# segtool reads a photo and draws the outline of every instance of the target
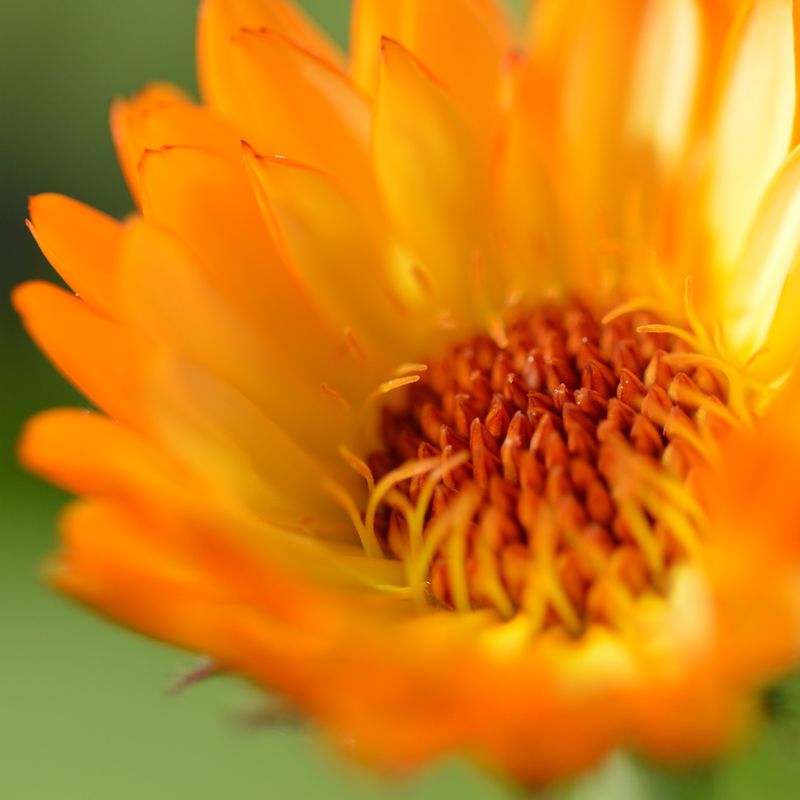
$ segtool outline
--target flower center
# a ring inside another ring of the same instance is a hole
[[[502,343],[484,334],[453,346],[444,356],[429,360],[420,380],[383,411],[382,434],[385,448],[367,459],[376,481],[410,462],[422,465],[417,474],[398,482],[375,518],[374,528],[385,551],[409,564],[429,604],[462,611],[490,606],[508,618],[521,608],[531,614],[543,628],[559,625],[576,634],[589,623],[614,624],[626,605],[647,592],[663,592],[673,566],[694,556],[701,539],[691,478],[726,417],[727,379],[691,354],[685,343],[644,313],[629,314],[604,324],[580,302],[572,301],[561,307],[543,307],[508,320]]]

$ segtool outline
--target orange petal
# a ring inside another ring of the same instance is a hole
[[[14,304],[32,338],[62,372],[89,398],[112,417],[134,424],[141,424],[141,389],[136,369],[137,359],[135,350],[125,330],[114,321],[93,311],[88,304],[51,284],[43,282],[29,282],[17,288],[13,296]]]
[[[409,52],[393,40],[384,40],[382,61],[373,128],[373,148],[376,174],[389,216],[399,234],[429,278],[436,303],[458,320],[472,319],[488,298],[485,292],[475,292],[475,268],[478,261],[490,272],[484,206],[486,181],[463,119],[444,91]]]
[[[330,652],[330,632],[343,624],[342,610],[326,595],[275,568],[254,545],[251,532],[236,531],[236,521],[229,521],[223,537],[223,521],[214,520],[221,527],[213,528],[211,521],[159,518],[144,509],[93,502],[69,506],[61,521],[62,551],[48,576],[58,587],[126,625],[158,639],[209,655],[244,674],[253,674],[248,651],[241,649],[242,631],[258,640],[260,653],[269,654],[269,671],[292,685],[301,673],[298,687],[309,685]],[[252,540],[247,548],[237,546],[245,534]]]
[[[140,131],[139,120],[154,111],[187,103],[187,98],[180,88],[166,83],[152,83],[138,93],[131,100],[117,99],[112,103],[110,111],[110,127],[120,166],[132,195],[138,204],[138,184],[137,165],[144,148]]]
[[[491,111],[501,58],[511,45],[511,36],[500,4],[486,0],[398,0],[388,3],[378,0],[358,0],[353,16],[352,49],[352,72],[357,84],[370,94],[375,94],[378,75],[381,36],[396,40],[424,64],[447,88],[476,132],[488,133],[488,116]]]
[[[385,371],[393,365],[386,350],[395,352],[395,366],[409,348],[406,334],[398,338],[399,331],[404,330],[403,320],[392,300],[393,294],[388,279],[384,244],[380,241],[376,225],[357,209],[346,193],[322,172],[284,159],[258,157],[251,151],[246,153],[247,162],[263,204],[263,209],[274,238],[282,247],[286,261],[291,264],[318,305],[331,316],[339,330],[352,329],[359,341],[353,344],[362,352],[354,354],[371,362],[376,358]],[[369,298],[364,297],[368,286]]]
[[[255,405],[234,388],[206,369],[184,359],[163,358],[149,366],[148,374],[154,388],[151,394],[154,425],[165,446],[188,471],[195,473],[207,499],[218,498],[225,507],[248,507],[261,519],[295,526],[304,525],[311,530],[327,530],[338,522],[345,522],[342,527],[353,536],[352,526],[346,524],[342,509],[321,489],[327,470],[284,432]],[[339,471],[345,480],[351,479],[342,466]],[[354,489],[359,489],[356,480],[348,480]]]
[[[202,268],[187,248],[171,235],[147,222],[137,222],[128,228],[121,253],[120,282],[126,322],[141,338],[144,347],[153,340],[167,351],[183,355],[229,382],[250,399],[291,436],[317,452],[336,453],[348,415],[338,404],[325,395],[322,385],[336,365],[329,366],[329,373],[318,377],[309,373],[302,362],[292,358],[278,339],[261,337],[213,288],[204,277]]]
[[[507,61],[503,74],[503,95],[505,102],[500,123],[496,165],[493,174],[496,197],[496,222],[506,250],[506,259],[509,265],[510,293],[533,303],[562,286],[568,276],[569,262],[564,259],[561,225],[555,189],[535,146],[537,125],[524,105],[526,82],[530,75],[526,62],[519,59]]]
[[[700,473],[700,484],[713,537],[711,543],[717,554],[716,580],[724,593],[720,624],[729,628],[723,656],[729,666],[745,671],[750,680],[791,669],[796,660],[797,600],[796,579],[800,554],[800,539],[796,522],[800,513],[800,494],[797,489],[797,473],[793,466],[800,457],[800,431],[796,411],[800,397],[797,370],[778,392],[772,405],[756,423],[754,429],[747,428],[734,431],[723,441],[719,460],[715,467]]]
[[[351,361],[345,359],[336,378],[331,377],[331,339],[342,335],[342,328],[332,327],[326,322],[325,302],[316,305],[313,292],[290,272],[275,249],[252,191],[242,160],[240,145],[238,160],[233,163],[214,154],[193,148],[171,148],[148,152],[141,162],[140,171],[144,194],[145,218],[172,232],[192,253],[208,286],[253,330],[296,364],[302,363],[309,374],[325,375],[319,379],[349,384],[365,371]]]
[[[100,415],[73,409],[56,409],[39,414],[26,424],[19,446],[20,458],[26,466],[70,492],[97,498],[132,500],[137,497],[174,499],[179,489],[176,478],[185,479],[185,475],[176,475],[176,467],[133,430]]]
[[[212,574],[200,570],[192,562],[181,561],[163,526],[158,527],[163,537],[155,544],[142,535],[143,526],[148,523],[134,513],[106,504],[85,501],[68,507],[61,520],[62,553],[48,571],[49,580],[63,590],[127,625],[150,636],[199,652],[212,652],[224,659],[224,639],[219,635],[220,619],[229,608],[230,594],[213,579]]]
[[[46,194],[31,198],[29,205],[30,229],[47,259],[61,276],[79,296],[95,307],[112,314],[116,303],[114,282],[115,264],[122,236],[122,225],[110,217],[88,206],[66,197],[53,194]]]
[[[355,83],[369,96],[373,96],[377,88],[382,42],[383,37],[398,39],[400,33],[403,5],[402,1],[388,3],[381,0],[354,0],[351,16],[350,49],[350,72]]]
[[[117,100],[111,107],[111,129],[119,160],[133,196],[139,203],[139,187],[138,164],[145,150],[167,146],[192,146],[206,149],[234,160],[239,158],[239,137],[233,129],[210,111],[194,104],[179,90],[165,84],[153,84],[129,100]]]
[[[566,0],[540,0],[530,6],[526,25],[527,51],[530,56],[548,65],[548,72],[553,72],[560,57],[565,55],[571,33],[569,8],[571,4]]]
[[[241,162],[241,146],[238,161],[231,163],[212,153],[196,148],[171,147],[148,151],[141,161],[139,170],[143,189],[143,212],[146,219],[171,232],[193,253],[210,285],[234,309],[252,324],[262,325],[267,319],[270,330],[281,331],[288,325],[288,333],[294,332],[293,319],[301,325],[310,325],[308,304],[286,271],[264,226]]]
[[[230,37],[244,27],[254,30],[267,29],[282,34],[310,52],[317,54],[330,64],[340,66],[344,60],[337,46],[293,3],[287,0],[203,0],[199,16],[197,43],[199,81],[204,101],[213,106],[224,108],[231,78]]]
[[[518,114],[528,116],[539,154],[552,169],[560,169],[556,156],[560,137],[559,122],[562,92],[567,73],[567,63],[572,54],[576,26],[574,16],[569,13],[575,6],[563,0],[538,0],[530,5],[526,35],[527,65],[524,70],[525,81],[518,80],[520,95]],[[553,120],[553,125],[541,125],[536,122],[541,119]]]
[[[594,243],[599,235],[617,234],[622,220],[625,187],[620,180],[621,148],[626,106],[635,60],[635,52],[644,4],[636,4],[623,0],[610,0],[601,3],[582,0],[577,3],[561,4],[573,22],[573,32],[563,68],[562,104],[560,111],[563,140],[561,169],[573,203],[582,201],[585,216],[576,220],[583,238]]]
[[[369,143],[370,117],[368,105],[339,70],[277,32],[244,29],[237,32],[228,46],[231,57],[231,70],[221,89],[216,105],[238,125],[243,137],[261,153],[284,156],[318,167],[350,186],[359,194],[369,191]]]

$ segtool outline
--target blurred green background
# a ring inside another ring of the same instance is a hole
[[[299,729],[250,730],[241,722],[256,700],[249,691],[228,680],[213,681],[172,698],[164,690],[192,662],[184,655],[118,629],[51,594],[39,581],[37,569],[53,545],[55,514],[66,498],[16,469],[13,448],[22,420],[37,410],[61,404],[81,405],[81,400],[34,351],[5,299],[0,306],[3,389],[0,393],[0,799],[5,800],[118,800],[291,798],[512,798],[515,793],[459,762],[448,763],[396,786],[337,762],[312,733]],[[44,191],[65,193],[120,216],[131,208],[107,132],[107,109],[114,95],[129,94],[150,80],[165,79],[195,90],[193,44],[196,0],[1,0],[0,7],[0,215],[4,296],[19,281],[52,275],[24,228],[27,196]],[[556,791],[557,796],[625,798],[651,797],[794,798],[800,795],[799,738],[792,720],[763,737],[711,776],[701,770],[687,777],[659,776],[615,758],[600,773],[578,786]],[[347,40],[348,0],[307,0],[303,3],[342,44]]]

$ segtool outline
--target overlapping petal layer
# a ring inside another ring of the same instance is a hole
[[[518,41],[492,0],[361,0],[355,5],[351,66],[321,32],[284,0],[204,0],[197,41],[204,106],[159,85],[112,109],[113,138],[138,211],[122,223],[57,195],[32,200],[30,224],[44,253],[77,296],[38,282],[20,288],[14,300],[40,347],[97,407],[99,413],[52,411],[32,421],[20,445],[27,465],[83,498],[63,515],[63,550],[51,571],[57,585],[127,625],[201,653],[277,692],[321,723],[339,744],[367,761],[399,771],[454,750],[534,784],[584,769],[618,746],[670,761],[706,756],[733,740],[758,716],[757,691],[798,659],[800,549],[793,464],[800,456],[800,431],[791,416],[798,390],[796,321],[798,217],[796,49],[791,0],[537,3],[526,42]],[[372,479],[364,460],[376,441],[376,413],[385,395],[418,377],[419,361],[482,329],[500,338],[508,309],[579,294],[600,312],[619,302],[655,309],[664,321],[690,330],[699,355],[729,375],[740,425],[719,441],[719,454],[693,479],[707,536],[702,557],[675,571],[665,596],[635,603],[619,630],[593,626],[576,640],[559,630],[536,636],[524,613],[504,621],[485,609],[459,614],[416,607],[403,563],[383,558],[362,515]]]

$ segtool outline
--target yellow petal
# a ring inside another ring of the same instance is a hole
[[[361,212],[341,187],[321,172],[285,159],[258,157],[250,150],[245,156],[262,202],[265,217],[276,241],[280,243],[287,263],[291,264],[323,313],[330,316],[339,330],[353,330],[358,339],[354,344],[370,363],[370,368],[384,371],[392,366],[391,352],[396,366],[408,346],[406,328],[387,276],[385,245],[379,238],[380,223]]]
[[[202,269],[186,247],[165,232],[146,222],[138,222],[128,228],[121,255],[120,276],[121,295],[125,298],[125,321],[141,338],[143,348],[152,340],[168,351],[183,355],[229,382],[257,405],[286,432],[309,448],[333,454],[346,436],[347,412],[324,393],[323,383],[337,372],[334,358],[327,374],[316,376],[305,369],[303,363],[292,358],[277,340],[263,338],[244,321],[204,279]]]
[[[689,131],[702,57],[701,20],[696,0],[652,0],[647,7],[637,52],[628,115],[628,130],[634,147],[644,147],[662,172],[673,168],[682,155]]]
[[[463,119],[445,92],[406,49],[392,40],[384,40],[383,51],[373,130],[373,148],[376,174],[389,216],[399,234],[415,256],[431,282],[433,302],[459,320],[469,319],[474,313],[478,299],[471,290],[471,272],[476,261],[486,259],[485,215],[481,208],[486,192],[481,169]]]
[[[800,343],[797,336],[797,311],[800,306],[800,261],[797,254],[783,285],[767,336],[764,343],[765,351],[755,361],[752,367],[753,372],[768,380],[785,375],[789,371],[796,367],[800,353]]]
[[[717,90],[718,94],[709,152],[710,162],[706,203],[713,250],[722,281],[732,269],[757,206],[773,174],[787,153],[791,140],[795,108],[795,71],[793,45],[791,0],[756,0],[745,5],[729,37],[726,56]]]
[[[229,507],[232,501],[252,509],[262,519],[323,530],[344,519],[343,511],[321,489],[325,469],[240,392],[207,370],[184,359],[157,359],[148,373],[153,387],[150,397],[156,430],[169,451],[192,472],[196,474],[208,497],[225,497]]]
[[[397,41],[423,63],[446,87],[475,131],[484,135],[488,133],[488,118],[492,108],[500,61],[511,45],[511,37],[499,4],[485,0],[400,0],[390,3],[379,0],[359,0],[353,16],[353,37],[352,72],[357,83],[370,94],[374,94],[378,75],[381,36]]]
[[[735,354],[743,361],[764,346],[765,352],[758,356],[752,369],[764,378],[773,379],[789,371],[800,348],[797,335],[797,313],[800,303],[798,292],[800,261],[800,150],[796,149],[786,161],[766,191],[733,272],[726,300],[726,337]]]
[[[797,90],[800,85],[800,0],[793,0],[793,31],[795,74],[795,81],[796,97],[795,110],[794,131],[792,141],[792,147],[796,146],[800,141],[800,91]]]
[[[166,148],[148,152],[139,166],[144,193],[144,218],[170,231],[193,252],[208,282],[233,309],[252,324],[261,326],[264,330],[296,335],[302,326],[312,335],[322,329],[313,327],[313,314],[295,281],[288,275],[264,226],[241,161],[230,163],[215,154],[194,148]]]
[[[345,344],[342,326],[332,326],[327,321],[326,302],[315,303],[312,289],[292,273],[274,246],[251,188],[239,148],[239,158],[233,163],[215,154],[192,148],[171,148],[148,152],[139,167],[145,196],[144,213],[146,218],[173,233],[191,250],[208,284],[247,325],[284,352],[287,358],[303,364],[309,373],[323,375],[345,389],[360,381],[364,391],[369,381],[362,368],[350,359],[342,359],[337,377],[331,379],[331,340],[338,338]],[[352,268],[367,262],[353,262]]]

